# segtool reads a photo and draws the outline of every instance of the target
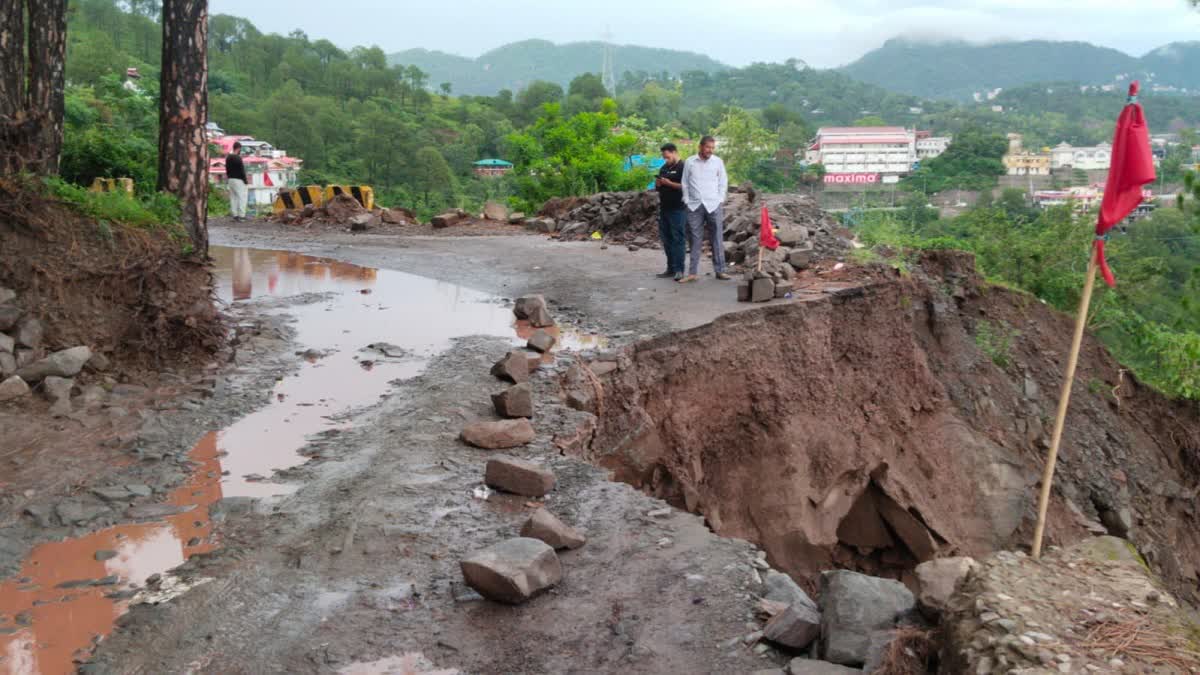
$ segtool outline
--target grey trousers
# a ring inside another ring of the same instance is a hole
[[[688,210],[687,218],[688,226],[688,235],[691,249],[689,274],[698,275],[703,241],[707,238],[711,244],[714,273],[718,274],[724,271],[725,267],[723,240],[723,208],[719,207],[710,213],[703,204],[695,210]]]

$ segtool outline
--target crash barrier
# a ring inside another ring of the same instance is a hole
[[[315,207],[321,207],[324,202],[323,193],[321,187],[316,185],[309,185],[296,188],[284,188],[280,189],[273,203],[273,212],[278,213],[288,210],[297,210],[311,204]]]
[[[374,206],[373,189],[369,186],[358,186],[330,185],[325,188],[324,198],[326,202],[332,201],[335,196],[339,194],[347,194],[351,196],[363,206],[366,210],[372,210]]]
[[[124,177],[122,178],[95,178],[88,190],[92,192],[124,192],[132,197],[134,190],[134,181],[130,178]]]

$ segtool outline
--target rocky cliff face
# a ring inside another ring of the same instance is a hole
[[[618,369],[595,379],[570,375],[567,386],[594,386],[596,426],[567,449],[614,471],[616,477],[705,517],[715,532],[756,542],[769,553],[772,564],[803,580],[833,566],[911,581],[911,569],[920,561],[947,555],[985,556],[996,550],[1027,547],[1035,517],[1036,497],[1070,333],[1070,318],[1050,310],[1031,297],[983,285],[966,254],[936,253],[919,262],[911,276],[864,274],[862,284],[803,295],[800,301],[722,317],[709,325],[637,344],[621,356]],[[1065,544],[1103,531],[1130,538],[1177,593],[1194,593],[1200,561],[1200,529],[1195,518],[1200,420],[1196,406],[1170,401],[1144,387],[1118,366],[1097,341],[1088,339],[1082,357],[1052,501],[1047,541]]]

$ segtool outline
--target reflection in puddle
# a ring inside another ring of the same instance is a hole
[[[198,466],[187,483],[170,494],[168,503],[192,509],[152,523],[126,525],[34,548],[16,577],[0,583],[0,673],[73,673],[73,659],[88,654],[94,643],[108,633],[130,600],[106,596],[143,585],[149,576],[169,570],[193,555],[216,547],[207,508],[222,497],[244,496],[261,497],[285,494],[293,488],[268,480],[276,470],[292,467],[305,461],[298,453],[313,434],[341,427],[339,415],[377,401],[393,380],[414,377],[455,338],[470,335],[510,336],[516,346],[524,343],[533,330],[524,322],[514,322],[510,307],[487,294],[409,274],[368,268],[286,252],[212,247],[220,299],[235,302],[265,296],[287,297],[308,293],[329,294],[318,301],[279,309],[294,316],[299,348],[319,350],[324,356],[306,359],[297,372],[277,382],[265,406],[222,430],[207,433],[189,455]],[[603,338],[552,328],[560,349],[604,348]],[[64,582],[101,579],[115,575],[119,579],[112,585],[56,588]],[[375,342],[399,348],[399,355],[392,349],[362,351]]]

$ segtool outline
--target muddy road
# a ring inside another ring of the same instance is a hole
[[[0,671],[17,673],[150,672],[388,672],[400,661],[469,672],[737,672],[784,662],[787,657],[743,639],[759,628],[753,609],[764,563],[755,546],[714,536],[699,517],[675,511],[559,450],[586,416],[563,405],[556,377],[580,359],[604,359],[622,344],[711,319],[738,307],[730,284],[708,279],[687,288],[652,276],[662,266],[661,253],[548,242],[536,237],[448,239],[325,235],[315,240],[218,227],[212,232],[218,293],[236,329],[230,361],[205,374],[200,393],[158,396],[137,414],[139,427],[126,438],[130,460],[101,473],[85,488],[7,528],[3,563],[12,574],[0,584]],[[488,452],[467,447],[457,439],[462,425],[493,416],[488,394],[503,388],[488,369],[506,351],[522,344],[532,329],[513,320],[510,299],[525,292],[544,292],[553,302],[560,343],[534,379],[536,441],[509,454],[543,462],[557,473],[558,488],[541,501],[486,490],[481,479]],[[565,580],[546,596],[516,609],[487,602],[463,585],[457,562],[474,551],[514,535],[533,510],[544,505],[588,536],[584,548],[562,554]]]

